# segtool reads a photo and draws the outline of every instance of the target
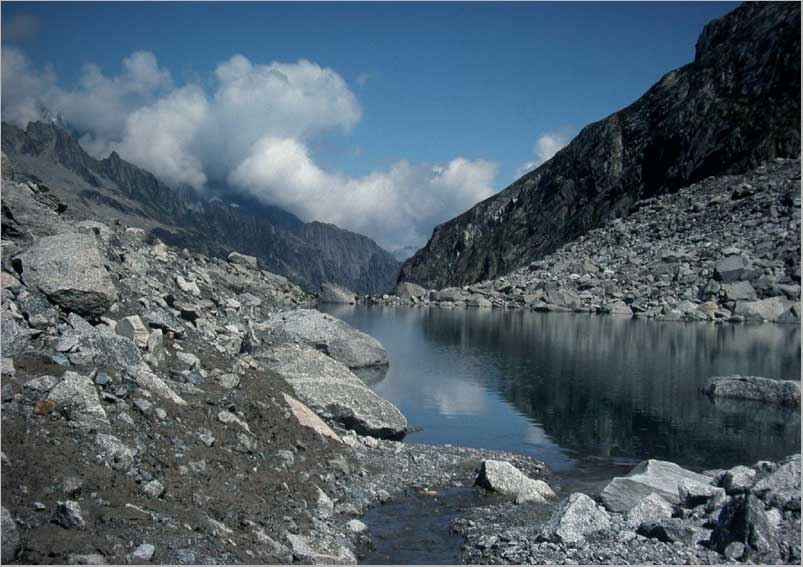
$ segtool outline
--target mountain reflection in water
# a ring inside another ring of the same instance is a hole
[[[542,460],[555,469],[567,471],[579,467],[628,468],[644,458],[667,459],[692,468],[713,468],[780,458],[800,450],[800,413],[755,403],[713,401],[697,391],[704,381],[713,375],[742,374],[791,379],[800,378],[800,327],[776,325],[724,325],[626,320],[613,317],[516,311],[328,305],[320,308],[379,339],[389,352],[391,365],[385,377],[373,375],[370,386],[401,409],[412,426],[423,429],[407,437],[410,442],[443,443],[524,452]]]

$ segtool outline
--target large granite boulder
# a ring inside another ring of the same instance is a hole
[[[582,493],[572,493],[568,499],[562,501],[542,529],[540,537],[547,540],[573,545],[582,544],[587,535],[608,529],[610,525],[610,517],[606,511],[599,506],[588,496]]]
[[[730,375],[710,378],[702,388],[702,392],[713,397],[751,400],[795,407],[800,407],[800,381],[778,380],[753,376]]]
[[[314,347],[352,369],[385,365],[389,363],[387,354],[381,343],[374,338],[353,328],[339,319],[312,309],[299,309],[293,311],[275,314],[265,322],[276,342],[289,342],[296,341]]]
[[[714,479],[683,468],[674,463],[651,459],[638,464],[626,477],[616,477],[602,490],[601,497],[603,502],[608,509],[615,512],[626,513],[635,506],[645,497],[655,492],[669,502],[675,504],[679,502],[679,484],[681,480],[687,479],[704,484],[708,484]]]
[[[796,302],[789,300],[784,297],[771,297],[756,301],[737,301],[732,314],[742,317],[747,321],[787,322],[794,323],[800,320],[793,310],[798,306]]]
[[[52,301],[66,310],[86,315],[99,315],[105,312],[118,297],[117,291],[107,270],[103,265],[103,259],[97,247],[96,239],[92,235],[73,233],[65,233],[39,239],[25,252],[17,256],[22,265],[22,277],[27,286],[36,286]]]
[[[493,460],[485,460],[481,465],[475,484],[503,495],[515,496],[516,503],[531,502],[538,502],[543,503],[557,496],[545,481],[531,479],[509,462]]]
[[[356,304],[356,298],[354,293],[344,287],[329,283],[324,283],[320,285],[319,302],[321,303],[338,304]]]
[[[276,347],[263,354],[270,369],[278,373],[293,389],[298,398],[322,417],[362,434],[383,438],[402,439],[407,431],[407,421],[398,409],[391,403],[377,395],[344,365],[311,347],[287,343]]]

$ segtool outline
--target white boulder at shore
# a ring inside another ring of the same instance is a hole
[[[530,478],[509,462],[493,460],[484,460],[481,465],[475,484],[503,495],[515,496],[515,503],[533,502],[544,503],[551,499],[555,499],[556,495],[546,482]]]
[[[645,497],[655,492],[673,505],[679,503],[679,483],[685,479],[705,485],[710,484],[713,478],[683,468],[671,462],[650,459],[638,464],[626,477],[615,477],[603,490],[600,496],[605,506],[611,511],[625,513],[637,505]]]

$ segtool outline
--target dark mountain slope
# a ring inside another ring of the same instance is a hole
[[[576,138],[553,158],[500,193],[484,201],[458,217],[437,227],[427,245],[403,264],[399,281],[412,281],[435,288],[472,283],[498,276],[538,259],[610,219],[625,215],[636,201],[652,195],[671,192],[715,174],[744,172],[769,159],[800,155],[800,4],[794,2],[746,3],[728,15],[707,25],[698,40],[695,61],[666,75],[633,105],[583,129]]]
[[[56,125],[38,122],[29,124],[25,130],[3,122],[2,133],[2,148],[13,164],[16,176],[38,181],[67,206],[67,214],[76,218],[119,219],[126,224],[147,229],[167,243],[186,247],[206,254],[222,256],[233,250],[258,257],[266,269],[281,274],[310,289],[316,289],[324,281],[337,283],[363,293],[380,293],[393,287],[400,263],[369,238],[328,224],[314,223],[306,224],[288,212],[244,197],[226,203],[219,198],[202,198],[191,189],[174,189],[161,182],[151,173],[124,160],[114,151],[107,159],[97,160],[88,155],[70,133]]]

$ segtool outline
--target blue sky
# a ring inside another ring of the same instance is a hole
[[[61,89],[77,88],[83,63],[99,64],[105,77],[122,73],[122,60],[137,51],[149,51],[171,76],[172,88],[194,83],[213,98],[216,87],[215,68],[239,53],[254,65],[308,61],[337,73],[355,100],[360,114],[337,124],[320,125],[316,133],[300,140],[317,167],[342,181],[390,171],[401,161],[411,164],[448,164],[457,158],[493,164],[495,176],[480,175],[495,191],[507,186],[523,163],[540,161],[534,148],[540,136],[551,134],[560,143],[585,125],[628,105],[668,71],[693,60],[695,40],[706,23],[736,8],[737,2],[640,3],[161,3],[2,3],[4,47],[15,46],[40,75],[49,66]],[[421,235],[392,236],[407,245]],[[460,213],[447,207],[431,216]],[[466,208],[467,200],[457,200],[451,208]],[[484,196],[480,189],[467,197]]]

